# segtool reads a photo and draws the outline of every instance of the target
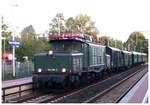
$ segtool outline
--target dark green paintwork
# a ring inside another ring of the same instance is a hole
[[[109,56],[110,54],[111,60],[111,66],[115,68],[122,67],[124,62],[123,63],[123,59],[122,61],[123,57],[121,51],[121,50],[111,47],[106,47],[106,52]]]
[[[49,56],[45,53],[46,54],[41,54],[35,55],[34,64],[35,62],[35,70],[36,72],[38,68],[40,68],[45,71],[48,71],[48,68],[50,72],[51,71],[52,71],[54,70],[50,70],[51,69],[55,69],[55,72],[63,72],[61,70],[63,69],[61,68],[66,68],[66,69],[68,73],[71,69],[71,56],[66,54],[67,55],[55,55]]]
[[[83,68],[86,68],[84,70],[86,71],[89,66],[89,45],[85,43],[82,43],[82,47],[81,51],[83,54]]]

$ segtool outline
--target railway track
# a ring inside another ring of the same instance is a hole
[[[105,90],[106,86],[107,88],[113,85],[117,80],[120,81],[122,76],[122,78],[123,78],[128,75],[135,72],[136,70],[137,69],[145,67],[146,66],[139,66],[134,68],[133,68],[129,70],[122,72],[118,74],[116,74],[110,77],[106,77],[105,80],[101,80],[100,82],[97,82],[85,87],[81,87],[80,89],[75,89],[71,91],[59,94],[46,93],[44,94],[32,94],[25,96],[23,96],[15,100],[8,101],[8,103],[78,103],[87,102],[91,102],[92,98],[93,97],[94,97],[97,92],[98,94],[100,90]],[[118,78],[118,77],[120,78],[115,80],[115,78]],[[111,81],[113,82],[110,82]],[[89,100],[91,101],[88,101]]]
[[[109,89],[112,85],[117,83],[118,82],[122,80],[130,74],[137,74],[135,73],[137,68],[138,69],[140,70],[144,68],[146,66],[142,66],[142,68],[139,67],[132,69],[129,70],[113,76],[102,81],[98,82],[97,83],[81,89],[65,96],[61,97],[51,101],[48,102],[53,103],[85,103],[92,102],[87,100],[91,100],[91,97],[95,97],[94,96],[98,94],[96,93],[102,92],[107,90],[105,89]],[[137,72],[139,72],[138,70]]]
[[[146,68],[144,69],[142,68],[140,69],[134,73],[125,78],[119,82],[115,84],[109,88],[105,90],[93,97],[85,101],[85,103],[118,103],[132,88],[147,72],[149,70]]]

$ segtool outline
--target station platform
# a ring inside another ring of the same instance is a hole
[[[10,80],[2,81],[2,88],[9,87],[9,86],[13,86],[26,83],[32,82],[32,77],[25,77],[27,78],[23,78],[12,80]]]
[[[141,78],[140,82],[139,80],[138,82],[125,96],[121,99],[119,103],[148,103],[148,73],[147,73]]]

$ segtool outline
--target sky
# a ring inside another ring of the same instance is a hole
[[[81,13],[86,14],[91,17],[99,31],[101,36],[105,36],[104,35],[112,37],[116,39],[119,39],[123,41],[126,41],[130,34],[135,31],[139,31],[143,33],[146,37],[147,39],[150,32],[150,14],[149,16],[150,5],[149,7],[150,1],[148,0],[1,0],[0,3],[0,12],[3,17],[4,15],[4,21],[9,25],[11,30],[15,33],[19,33],[22,29],[31,24],[34,28],[37,34],[38,33],[42,33],[49,29],[49,24],[54,16],[58,13],[63,13],[66,20],[69,17],[73,16],[73,17]]]

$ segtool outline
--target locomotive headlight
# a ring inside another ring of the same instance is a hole
[[[66,72],[66,69],[64,68],[63,67],[62,72]]]
[[[50,50],[48,54],[51,55],[53,54],[53,51]]]
[[[38,71],[39,72],[41,72],[43,70],[39,68]]]

